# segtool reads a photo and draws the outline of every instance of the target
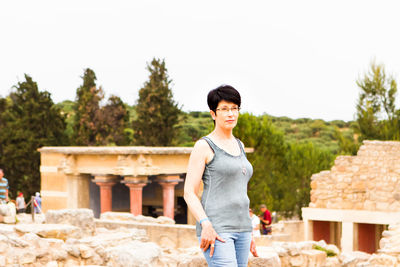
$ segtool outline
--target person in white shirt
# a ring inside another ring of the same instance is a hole
[[[260,231],[260,219],[253,213],[252,209],[249,209],[250,219],[251,217],[253,231],[252,232],[253,237],[257,237],[261,236]]]
[[[21,191],[16,199],[16,206],[18,215],[20,213],[25,213],[26,205],[23,194]]]

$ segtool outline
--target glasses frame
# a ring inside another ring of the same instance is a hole
[[[224,106],[224,109],[218,108],[216,108],[216,112],[218,110],[226,114],[228,114],[230,112],[234,113],[232,114],[239,113],[241,108],[242,107],[237,106],[237,107],[226,108],[226,110]]]

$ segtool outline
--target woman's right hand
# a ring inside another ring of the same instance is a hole
[[[216,232],[212,226],[212,225],[210,221],[206,221],[204,222],[203,222],[201,226],[202,226],[201,238],[200,247],[203,251],[206,251],[210,246],[210,257],[212,257],[214,253],[214,251],[215,241],[218,240],[222,242],[225,242]]]

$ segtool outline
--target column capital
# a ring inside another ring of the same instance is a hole
[[[164,174],[162,175],[158,175],[157,178],[157,182],[161,184],[162,183],[176,183],[181,182],[184,180],[180,178],[179,174],[167,174],[169,175]]]
[[[124,176],[123,180],[120,182],[126,184],[128,186],[130,184],[146,184],[151,182],[148,180],[148,176],[142,175],[138,175],[140,176]]]
[[[173,187],[172,188],[180,182],[176,181],[169,182],[162,181],[157,182],[163,187],[163,189],[169,188]]]
[[[142,190],[143,187],[147,185],[147,183],[126,183],[124,184],[130,188],[130,189],[135,190]]]
[[[118,180],[118,176],[114,175],[104,174],[91,174],[95,177],[92,180],[93,182],[97,184],[100,183],[105,185],[109,183],[115,184]]]

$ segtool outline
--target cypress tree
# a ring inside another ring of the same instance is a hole
[[[128,145],[130,141],[127,135],[126,130],[128,126],[129,118],[129,113],[127,109],[121,99],[117,96],[111,96],[108,100],[107,104],[101,108],[101,112],[99,112],[99,117],[97,118],[100,124],[99,131],[101,136],[101,140],[98,140],[105,145]]]
[[[173,99],[173,94],[170,87],[172,82],[168,76],[164,60],[153,59],[147,67],[148,71],[150,72],[149,79],[139,91],[139,98],[136,105],[137,119],[133,121],[133,128],[135,132],[136,145],[157,146],[167,146],[172,144],[177,132],[175,128],[178,122],[178,117],[181,111]]]
[[[99,128],[100,126],[98,121],[100,109],[100,102],[104,96],[102,88],[96,88],[96,76],[93,70],[87,68],[84,73],[83,80],[83,84],[77,89],[76,98],[74,132],[72,143],[76,145],[96,145],[101,144],[101,136],[99,133]]]

